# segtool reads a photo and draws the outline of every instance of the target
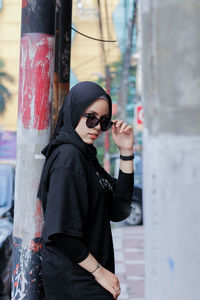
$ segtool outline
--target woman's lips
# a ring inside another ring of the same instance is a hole
[[[98,135],[97,134],[93,134],[89,133],[90,138],[95,139],[99,138],[98,137]]]

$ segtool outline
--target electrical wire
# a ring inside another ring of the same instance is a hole
[[[117,42],[117,40],[107,40],[95,38],[82,33],[75,29],[76,28],[71,27],[71,29],[75,31],[77,33],[85,37],[96,41],[103,42]]]

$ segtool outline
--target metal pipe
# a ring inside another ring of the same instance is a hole
[[[53,134],[56,124],[59,110],[69,90],[70,74],[70,67],[71,45],[71,33],[72,11],[72,0],[59,0],[56,5],[56,15],[55,30],[56,34],[55,39],[55,53],[54,76],[53,92],[52,115],[52,134]]]

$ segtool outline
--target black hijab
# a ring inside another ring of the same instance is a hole
[[[42,154],[46,156],[46,160],[43,169],[40,181],[37,197],[41,200],[43,205],[44,210],[46,205],[47,185],[48,179],[51,166],[55,158],[55,150],[59,145],[64,144],[72,144],[80,149],[81,152],[90,160],[96,160],[96,149],[93,145],[85,144],[75,130],[76,126],[77,126],[82,115],[85,111],[88,106],[89,106],[99,98],[103,98],[108,100],[109,106],[109,117],[111,120],[112,112],[112,103],[111,98],[104,90],[104,89],[97,84],[93,82],[87,81],[83,81],[75,85],[70,91],[65,99],[60,111],[55,131],[53,138],[49,144],[42,150]]]

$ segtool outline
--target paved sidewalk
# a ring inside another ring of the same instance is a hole
[[[115,228],[112,229],[115,252],[116,269],[116,273],[120,281],[121,289],[121,294],[117,300],[122,300],[126,299],[131,300],[144,300],[144,237],[144,230],[143,226],[135,226],[129,227],[125,227]]]

